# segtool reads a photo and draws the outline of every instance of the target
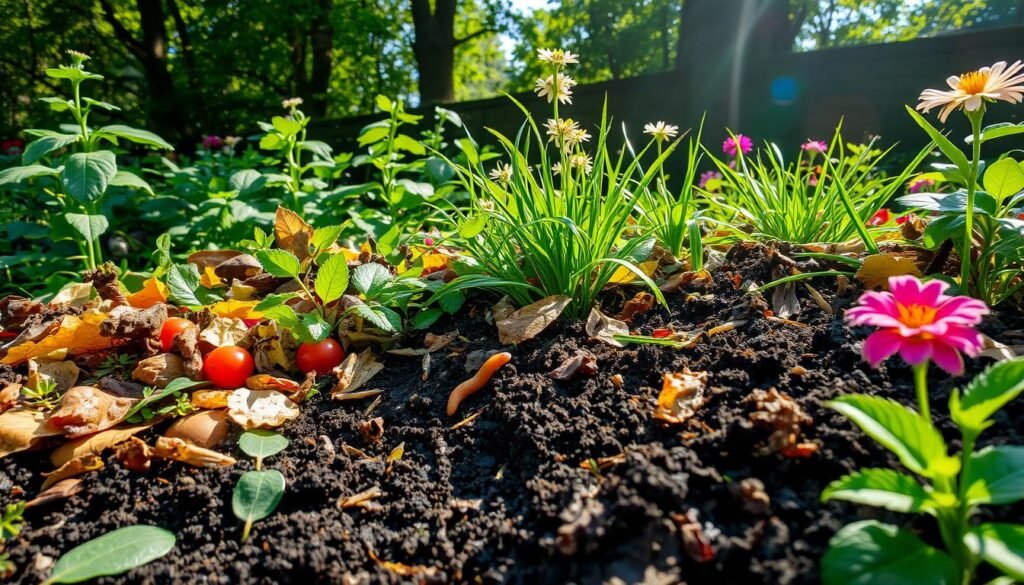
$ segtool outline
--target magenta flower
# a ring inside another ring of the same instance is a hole
[[[909,193],[918,193],[935,185],[936,181],[933,179],[920,179],[912,182],[909,186]]]
[[[731,157],[736,157],[739,151],[744,155],[748,154],[753,149],[753,143],[751,138],[742,134],[738,134],[733,137],[731,136],[725,139],[722,146],[723,152]]]
[[[818,140],[819,141],[810,140],[805,143],[801,145],[801,149],[806,152],[817,153],[826,153],[828,150],[828,145],[826,142]]]
[[[218,136],[214,135],[208,135],[204,137],[202,142],[202,146],[207,149],[212,150],[218,149],[222,147],[223,143],[222,139]]]
[[[879,328],[866,339],[863,348],[864,358],[874,367],[878,367],[886,358],[898,352],[909,365],[919,365],[931,359],[941,368],[954,375],[962,374],[964,367],[961,352],[974,358],[982,350],[982,337],[974,328],[989,311],[982,301],[970,297],[945,295],[948,284],[938,280],[923,282],[912,276],[894,276],[889,278],[889,292],[865,292],[858,301],[858,305],[846,311],[845,319],[852,326],[871,326]]]
[[[698,185],[701,188],[705,188],[709,181],[716,180],[720,180],[724,177],[718,171],[711,170],[701,173]]]

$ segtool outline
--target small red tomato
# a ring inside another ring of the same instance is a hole
[[[296,354],[296,362],[298,369],[304,373],[315,371],[319,374],[325,374],[329,373],[342,362],[345,356],[345,352],[339,343],[333,339],[329,338],[316,343],[302,343],[299,347]]]
[[[174,346],[174,340],[177,335],[190,327],[195,326],[192,322],[186,319],[177,317],[171,317],[165,320],[160,333],[161,346],[164,353],[169,352]]]
[[[221,389],[234,389],[244,386],[248,377],[252,375],[254,368],[254,361],[250,353],[245,349],[235,346],[223,346],[215,349],[205,356],[203,366],[203,371],[207,379]]]

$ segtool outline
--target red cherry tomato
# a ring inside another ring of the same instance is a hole
[[[342,362],[345,356],[345,352],[339,343],[331,338],[315,343],[302,343],[296,352],[296,364],[300,371],[307,373],[314,370],[319,374],[327,374]]]
[[[180,333],[186,329],[195,326],[192,322],[186,319],[177,317],[172,317],[165,320],[161,330],[160,337],[162,349],[165,353],[171,351],[174,346],[174,338]]]
[[[213,350],[204,358],[203,371],[207,379],[220,388],[227,389],[234,389],[244,386],[247,378],[252,375],[254,368],[254,361],[250,353],[245,349],[235,346],[223,346]]]

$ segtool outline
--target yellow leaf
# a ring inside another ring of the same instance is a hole
[[[888,290],[888,278],[892,276],[909,275],[921,277],[922,273],[912,258],[887,254],[875,254],[865,258],[860,268],[856,273],[856,278],[862,282],[866,288],[871,289],[880,287],[884,290]]]
[[[131,294],[126,297],[129,304],[134,308],[143,309],[149,308],[158,303],[166,302],[168,297],[168,291],[167,286],[155,277],[151,277],[145,281],[143,288],[136,292]]]
[[[312,226],[308,224],[295,212],[279,206],[276,213],[275,222],[275,234],[277,243],[280,248],[290,251],[301,260],[305,260],[309,255],[309,248],[314,231]]]
[[[609,284],[625,284],[632,283],[638,280],[636,274],[625,267],[621,266],[616,269],[609,281]],[[643,273],[649,277],[655,272],[658,266],[658,261],[654,260],[651,260],[640,263],[638,266]]]
[[[65,465],[73,460],[78,459],[88,454],[99,455],[105,450],[125,441],[137,433],[154,425],[156,421],[127,426],[113,428],[90,435],[85,436],[68,442],[59,447],[51,454],[50,459],[55,466],[60,467]]]
[[[215,288],[223,285],[223,281],[216,275],[214,266],[206,266],[203,271],[202,275],[200,277],[200,283],[203,287],[210,288]]]
[[[69,315],[64,317],[57,331],[37,342],[27,341],[10,349],[0,363],[10,365],[20,364],[30,358],[42,356],[61,350],[66,350],[69,355],[84,354],[112,347],[114,339],[100,335],[100,326],[108,315],[93,308],[79,316]]]
[[[243,301],[231,299],[225,301],[221,301],[214,304],[210,307],[211,312],[220,317],[235,319],[262,319],[263,313],[254,309],[258,303],[255,301]]]
[[[82,456],[69,461],[52,472],[43,474],[46,478],[40,489],[45,490],[60,481],[102,468],[105,464],[98,456],[92,453],[87,453]]]
[[[347,262],[354,262],[358,260],[360,256],[360,252],[352,250],[348,248],[341,248],[340,251],[344,256]]]
[[[28,449],[37,440],[43,437],[58,435],[62,432],[49,423],[49,417],[41,412],[23,408],[16,408],[0,414],[0,457],[4,457],[10,454]]]

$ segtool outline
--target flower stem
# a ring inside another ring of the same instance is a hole
[[[960,287],[964,293],[970,294],[971,282],[971,257],[973,245],[973,224],[975,195],[976,195],[980,162],[981,136],[981,126],[984,110],[980,109],[974,112],[968,112],[967,116],[971,124],[973,137],[972,146],[972,157],[970,171],[967,181],[967,197],[965,213],[965,230],[962,248]]]
[[[928,401],[927,378],[928,360],[913,366],[915,384],[920,416],[931,424],[930,410]]]

